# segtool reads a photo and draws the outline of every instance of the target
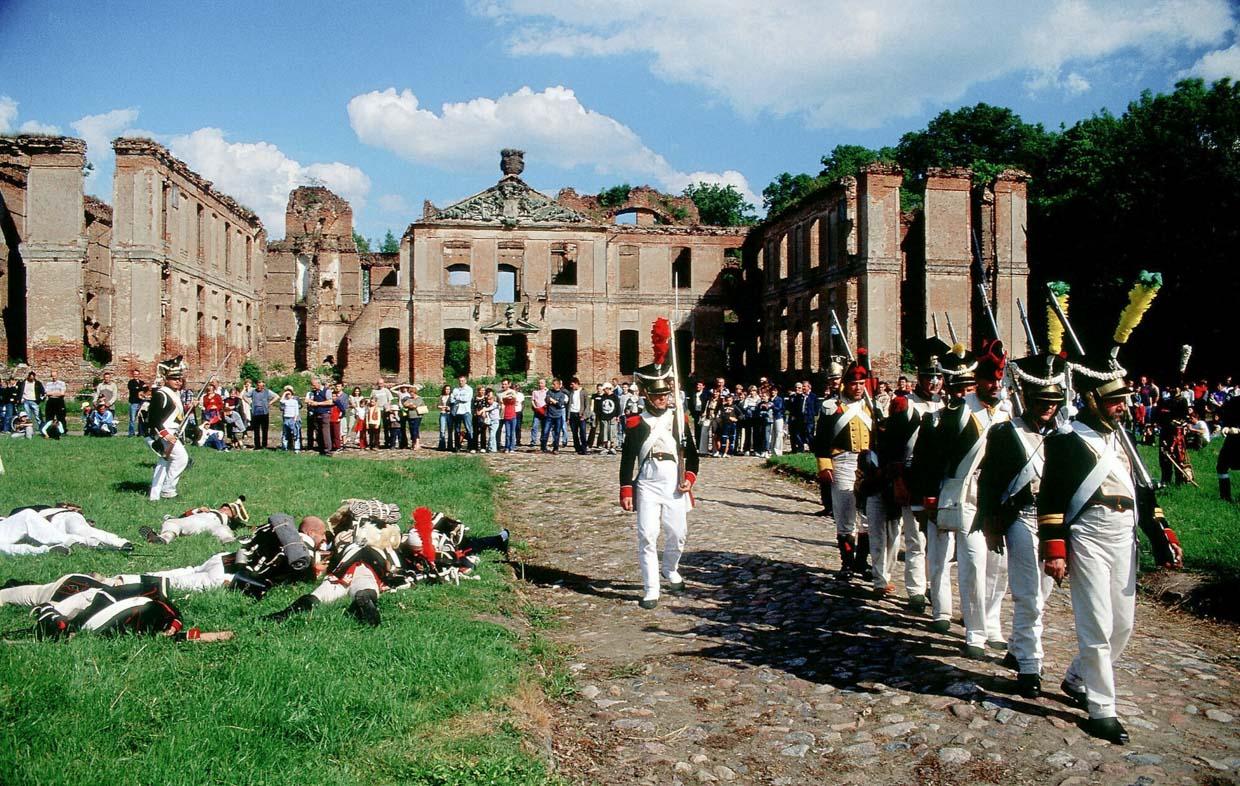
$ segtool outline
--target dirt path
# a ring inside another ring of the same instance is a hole
[[[830,520],[816,517],[816,491],[805,483],[775,475],[754,459],[705,459],[683,568],[689,591],[678,599],[665,595],[657,610],[641,611],[632,517],[617,506],[616,457],[517,455],[488,458],[491,466],[509,478],[501,517],[533,550],[522,568],[532,601],[553,609],[560,624],[547,635],[569,647],[580,695],[557,711],[552,745],[559,772],[575,782],[603,784],[748,783],[964,784],[989,783],[1240,784],[1240,678],[1236,628],[1215,626],[1141,602],[1134,639],[1119,666],[1120,712],[1133,738],[1129,746],[1117,747],[1088,738],[1077,727],[1083,714],[1066,704],[1056,687],[1076,648],[1067,593],[1057,591],[1049,603],[1045,631],[1047,696],[1032,702],[1014,694],[1014,677],[998,661],[972,662],[959,656],[962,630],[939,636],[895,600],[876,600],[859,581],[844,585],[832,577],[838,562]]]

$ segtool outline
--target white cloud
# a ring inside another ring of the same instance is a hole
[[[13,99],[8,96],[0,95],[0,133],[10,133],[14,123],[18,115],[18,103]]]
[[[1127,52],[1159,57],[1191,47],[1218,46],[1236,21],[1228,0],[1055,0],[1038,4],[1020,0],[994,0],[984,4],[955,0],[927,4],[895,0],[783,0],[777,3],[721,3],[716,0],[631,0],[621,3],[592,0],[489,0],[473,3],[474,13],[513,30],[507,45],[513,54],[573,57],[648,56],[652,72],[668,81],[696,85],[722,98],[743,114],[802,115],[813,126],[868,127],[958,100],[973,86],[1004,77],[1022,77],[1030,87],[1079,94],[1090,87],[1079,69]]]
[[[1240,27],[1234,31],[1236,41],[1229,47],[1208,52],[1181,76],[1198,76],[1210,83],[1225,77],[1240,81]]]
[[[357,167],[337,162],[304,165],[286,155],[276,146],[267,142],[229,142],[221,129],[208,127],[199,129],[189,134],[174,136],[168,141],[171,151],[204,177],[213,182],[214,187],[252,209],[262,220],[270,237],[283,234],[285,211],[290,191],[297,186],[313,182],[320,182],[351,203],[355,216],[363,209],[371,186],[370,179]]]
[[[15,126],[18,116],[18,102],[7,95],[0,95],[0,134],[12,133],[15,129],[17,133],[26,134],[59,134],[60,130],[58,126],[42,123],[36,120],[27,120],[19,126]]]
[[[500,148],[515,147],[525,150],[528,165],[569,169],[585,166],[600,174],[650,181],[662,189],[679,192],[689,182],[718,182],[735,184],[750,201],[760,204],[743,175],[736,171],[687,173],[676,169],[661,155],[647,147],[633,130],[609,116],[585,107],[570,88],[557,85],[537,93],[527,86],[497,99],[482,97],[465,102],[443,104],[439,113],[421,107],[416,95],[408,89],[398,93],[394,88],[357,95],[347,104],[351,125],[361,142],[393,152],[411,162],[446,168],[474,168],[489,160],[497,161]]]
[[[385,194],[378,197],[376,201],[379,209],[386,213],[404,215],[411,212],[410,207],[402,195],[396,194]]]
[[[140,111],[133,107],[113,110],[104,113],[84,116],[70,123],[71,128],[87,143],[86,159],[94,165],[86,178],[85,187],[88,191],[95,187],[101,172],[111,172],[111,165],[114,155],[111,144],[116,137],[126,135],[152,136],[149,132],[136,131],[131,125],[137,120]]]

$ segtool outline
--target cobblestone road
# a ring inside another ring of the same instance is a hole
[[[942,636],[928,630],[928,618],[909,615],[900,601],[875,599],[861,582],[841,583],[832,576],[839,563],[830,519],[815,517],[817,491],[806,483],[776,475],[755,459],[704,459],[683,569],[689,591],[676,599],[665,594],[657,610],[641,611],[632,517],[617,506],[617,458],[519,454],[489,458],[490,466],[508,477],[502,519],[532,547],[519,570],[532,601],[553,609],[559,624],[547,635],[570,648],[579,695],[556,711],[552,746],[559,771],[575,782],[605,784],[769,783],[918,784],[1240,784],[1240,649],[1237,628],[1213,625],[1141,601],[1135,636],[1118,669],[1120,713],[1133,738],[1125,748],[1094,741],[1077,728],[1084,714],[1068,705],[1056,687],[1076,648],[1067,591],[1057,591],[1049,603],[1046,621],[1045,697],[1031,702],[1016,695],[1014,677],[996,658],[983,663],[960,658],[961,629]]]

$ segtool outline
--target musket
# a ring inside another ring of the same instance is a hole
[[[207,379],[202,388],[194,398],[194,403],[193,408],[197,408],[205,393],[206,387],[210,385],[213,379],[217,378],[219,373],[226,367],[228,359],[231,357],[232,350],[230,349],[225,355],[223,360],[217,368]],[[185,412],[184,417],[177,430],[174,436],[177,441],[180,441],[188,425],[192,410],[189,412]],[[166,445],[164,451],[157,451],[160,456],[166,457],[167,451],[171,449],[171,445]],[[151,443],[158,441],[162,442],[162,438],[156,437]]]
[[[1170,454],[1170,452],[1164,449],[1160,449],[1160,455],[1168,461],[1181,475],[1186,481],[1195,487],[1200,489],[1200,487],[1193,478],[1191,471],[1186,469],[1176,461]]]
[[[937,317],[932,311],[931,315],[933,334],[934,338],[938,338],[939,332],[937,321]]]
[[[953,345],[958,344],[958,338],[949,312],[945,312],[946,323],[947,325],[949,337]]]
[[[850,364],[855,361],[855,356],[847,336],[833,308],[830,311],[833,331],[838,334],[845,351],[846,357]],[[862,384],[863,398],[876,418],[877,416],[877,410],[872,401],[868,387]]]
[[[1138,523],[1149,538],[1159,564],[1176,564],[1168,539],[1157,522],[1157,502],[1152,479],[1125,427],[1118,423],[1115,431],[1133,469],[1137,490]],[[1061,324],[1078,357],[1084,357],[1084,351],[1080,341],[1062,309],[1056,295],[1048,283],[1047,287],[1050,306]]]
[[[976,278],[976,285],[994,340],[1001,340],[1000,335],[985,284],[985,271],[982,264],[980,248],[976,232],[972,234],[973,256],[973,272]],[[1014,408],[1014,415],[1019,416],[1023,413],[1025,408],[1019,386],[1013,377],[1012,370],[1005,364],[1004,376],[1006,381],[1010,383]]]
[[[1030,354],[1035,355],[1038,353],[1036,340],[1030,323],[1024,306],[1020,298],[1016,298],[1016,302],[1018,309],[1020,319],[1026,335]]]
[[[685,449],[684,418],[688,409],[681,399],[677,353],[677,343],[676,328],[678,317],[679,288],[678,283],[674,274],[673,287],[674,300],[671,327],[671,344],[670,351],[672,370],[672,380],[674,408],[673,421],[673,434],[678,446],[677,455],[677,487],[684,483],[685,477]]]

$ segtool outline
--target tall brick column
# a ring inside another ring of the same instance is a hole
[[[993,216],[992,221],[995,252],[994,266],[995,274],[994,301],[993,307],[1000,334],[1008,348],[1011,357],[1021,357],[1028,354],[1028,345],[1015,300],[1019,297],[1030,314],[1043,314],[1043,308],[1034,309],[1030,302],[1027,283],[1029,273],[1027,259],[1027,173],[1015,170],[1007,170],[1000,175],[994,185]],[[1045,299],[1038,297],[1037,302],[1042,303]]]
[[[950,314],[959,339],[968,346],[972,332],[971,315],[972,293],[970,272],[972,219],[971,198],[972,174],[969,169],[929,169],[927,176],[924,206],[925,236],[925,336],[932,333],[931,314],[937,314],[941,338],[950,344],[944,313]]]
[[[48,137],[44,143],[28,145],[29,161],[25,228],[21,250],[26,269],[28,362],[44,377],[48,368],[55,368],[63,377],[74,378],[83,356],[83,272],[87,251],[84,214],[84,187],[85,143],[74,138]]]
[[[900,188],[902,181],[902,171],[898,166],[875,163],[868,166],[858,177],[857,215],[860,262],[862,266],[857,282],[858,290],[857,339],[859,344],[868,349],[872,369],[885,379],[893,379],[899,374],[901,353],[900,302],[901,253],[900,248]]]

